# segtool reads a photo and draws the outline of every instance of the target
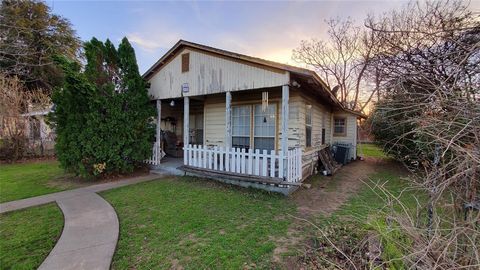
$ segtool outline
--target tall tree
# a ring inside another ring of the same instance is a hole
[[[79,174],[88,174],[93,175],[128,172],[151,154],[151,150],[154,131],[151,120],[155,112],[150,102],[145,82],[139,73],[134,51],[127,39],[123,39],[117,51],[109,40],[104,43],[94,38],[85,44],[85,52],[87,63],[84,71],[74,64],[64,59],[59,59],[65,72],[65,84],[54,91],[53,100],[57,107],[51,118],[57,129],[57,142],[56,146],[57,154],[62,166]]]
[[[366,101],[362,103],[360,99],[366,87],[367,75],[369,71],[372,56],[376,46],[370,33],[355,25],[353,21],[349,18],[344,21],[338,18],[327,21],[327,41],[314,39],[310,40],[302,40],[300,45],[297,49],[293,50],[293,59],[298,62],[306,64],[312,67],[323,76],[328,86],[332,88],[338,86],[335,93],[340,101],[348,108],[356,110],[363,110],[371,99],[374,91],[370,91]]]
[[[3,0],[0,5],[0,71],[8,76],[18,76],[30,90],[40,88],[49,91],[61,83],[61,68],[55,65],[53,59],[53,55],[61,55],[70,59],[78,59],[81,46],[81,42],[72,28],[70,22],[66,19],[58,15],[52,14],[50,9],[44,2],[33,0],[18,1],[12,0]]]

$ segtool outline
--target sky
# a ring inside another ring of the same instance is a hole
[[[325,20],[336,17],[345,18],[350,17],[360,25],[369,13],[380,14],[389,10],[399,8],[406,4],[406,1],[266,1],[245,1],[241,2],[227,1],[197,1],[193,2],[183,1],[172,2],[156,1],[63,1],[45,0],[54,13],[69,19],[80,38],[85,41],[95,37],[101,40],[109,39],[116,45],[125,35],[134,46],[141,74],[153,64],[180,39],[248,55],[288,64],[301,65],[291,60],[292,50],[299,46],[302,39],[326,39]],[[480,6],[480,1],[472,0],[475,8]]]

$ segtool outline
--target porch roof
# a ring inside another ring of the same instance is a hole
[[[180,40],[150,68],[143,74],[143,77],[148,80],[166,64],[172,58],[176,56],[176,53],[184,48],[188,48],[207,52],[232,59],[249,64],[253,64],[262,67],[290,73],[292,78],[298,78],[308,82],[309,86],[319,94],[325,98],[326,98],[329,103],[346,111],[356,114],[361,117],[366,117],[363,114],[346,109],[331,91],[327,84],[319,77],[317,73],[312,70],[307,69],[280,63],[259,58],[233,52],[212,47],[204,45],[183,40]]]

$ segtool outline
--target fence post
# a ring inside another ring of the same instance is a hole
[[[271,150],[270,157],[270,177],[275,177],[276,161],[276,159],[275,150]]]
[[[219,170],[222,171],[224,170],[224,164],[225,156],[225,152],[223,151],[223,147],[219,147],[219,160],[220,158]]]
[[[245,166],[245,148],[242,148],[241,151],[241,173],[244,174],[245,174],[246,171]]]
[[[251,175],[252,173],[253,175],[253,167],[252,169],[253,164],[253,160],[254,156],[253,155],[253,151],[250,147],[248,151],[247,169],[247,173]]]

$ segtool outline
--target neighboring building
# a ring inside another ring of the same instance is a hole
[[[156,102],[158,115],[157,124],[157,141],[154,146],[154,154],[150,162],[160,169],[166,169],[173,164],[183,165],[180,169],[192,173],[246,186],[252,186],[287,193],[297,188],[303,180],[315,171],[318,158],[318,151],[336,142],[350,144],[354,150],[352,157],[356,159],[357,131],[357,120],[362,114],[345,109],[317,74],[310,70],[277,63],[181,40],[143,75],[150,84],[149,92]],[[163,151],[167,153],[167,157],[160,162]]]
[[[28,147],[29,155],[38,156],[50,155],[54,155],[54,151],[55,139],[56,135],[55,133],[46,122],[46,117],[51,111],[53,105],[49,105],[44,108],[39,108],[34,106],[30,106],[27,113],[21,115],[25,120],[25,133],[28,139]]]

